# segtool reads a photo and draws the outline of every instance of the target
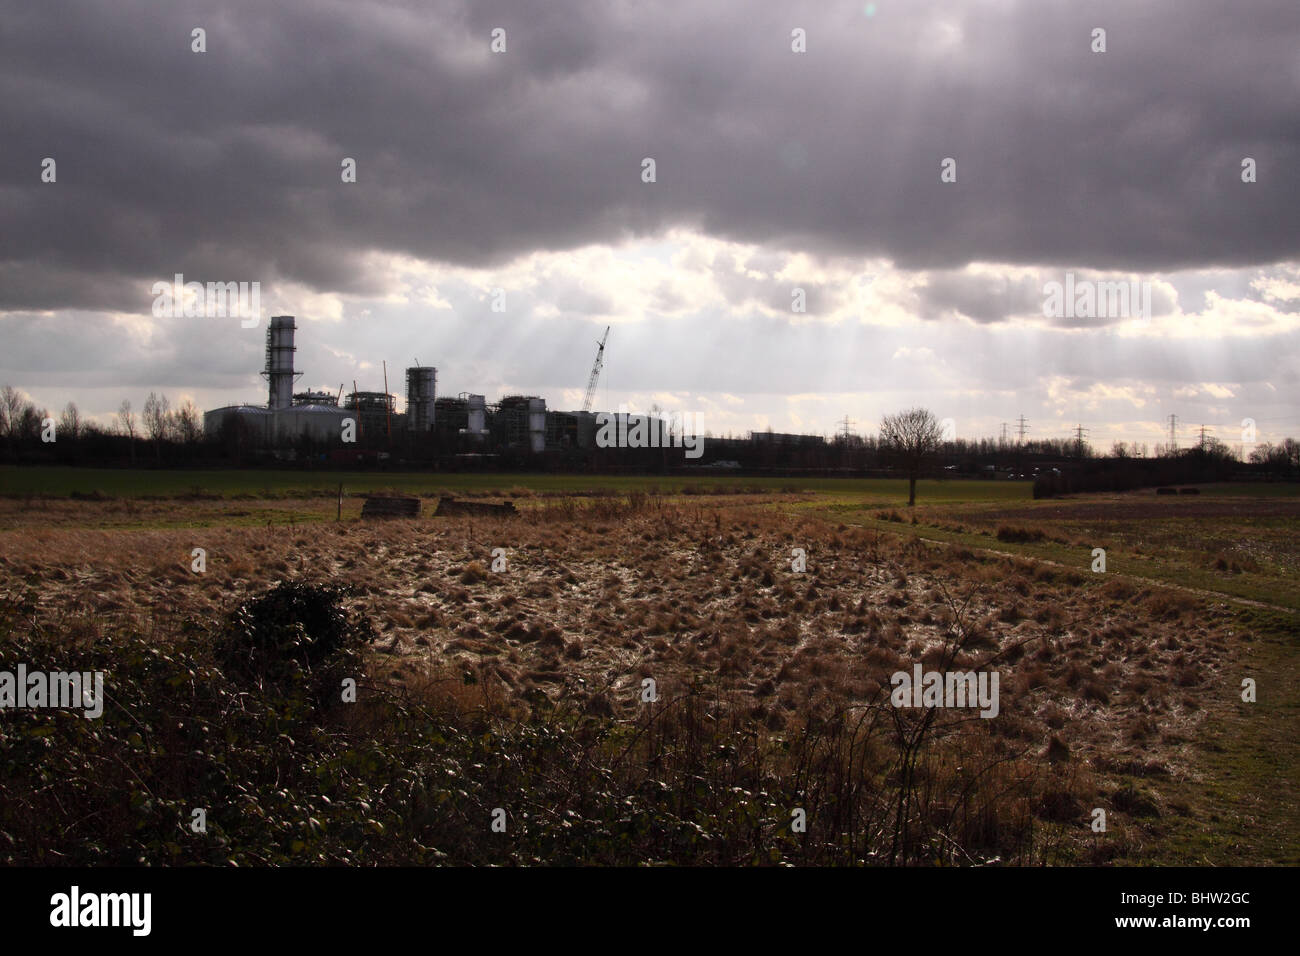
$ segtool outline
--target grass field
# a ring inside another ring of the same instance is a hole
[[[639,490],[657,490],[670,494],[696,489],[726,493],[739,489],[781,490],[797,489],[829,495],[847,495],[886,502],[906,503],[907,481],[878,479],[616,476],[375,472],[328,472],[225,470],[177,471],[43,467],[33,468],[0,467],[0,496],[42,496],[67,497],[74,494],[129,498],[178,497],[199,495],[273,497],[334,494],[341,483],[346,494],[397,492],[416,495],[436,495],[440,492],[506,493],[517,489],[537,494],[572,494],[603,491],[621,494]],[[920,481],[917,494],[924,500],[949,502],[1030,500],[1032,483],[1021,481],[951,481]]]
[[[1300,485],[1254,485],[1204,485],[1197,496],[1156,496],[1153,490],[1073,496],[1065,499],[1003,502],[971,499],[960,503],[920,498],[913,514],[904,514],[908,509],[882,508],[874,501],[822,496],[781,506],[793,512],[822,513],[845,522],[884,531],[1022,556],[1090,571],[1096,548],[1104,549],[1107,573],[1145,579],[1292,608],[1300,607]]]
[[[1106,550],[1107,572],[1289,608],[1300,608],[1300,484],[1205,484],[1197,496],[1156,496],[1151,490],[1034,501],[1029,482],[968,480],[918,482],[918,507],[906,509],[906,481],[879,479],[612,476],[261,471],[167,471],[53,468],[0,469],[0,497],[13,503],[0,511],[13,528],[72,527],[119,529],[290,526],[337,520],[337,488],[344,487],[343,518],[357,518],[366,493],[398,493],[435,498],[448,495],[511,498],[525,511],[541,508],[547,500],[589,496],[625,497],[637,492],[686,501],[702,499],[744,503],[871,528],[880,532],[1001,552],[1086,570],[1092,568],[1095,547]],[[96,508],[81,507],[78,498],[97,497]]]
[[[281,581],[345,584],[379,637],[366,656],[369,686],[420,704],[398,722],[377,704],[326,721],[268,698],[280,732],[262,740],[255,720],[238,743],[250,755],[238,798],[271,806],[296,785],[321,827],[284,836],[283,810],[249,815],[217,859],[168,837],[169,818],[121,819],[121,836],[143,859],[203,862],[438,862],[578,862],[853,863],[902,862],[1297,864],[1300,806],[1291,783],[1300,771],[1300,635],[1296,581],[1300,501],[1295,485],[1204,486],[1198,496],[1158,497],[1148,491],[1033,502],[1027,482],[923,482],[909,511],[904,481],[605,478],[601,477],[94,471],[0,471],[0,611],[0,620],[29,655],[99,638],[132,650],[116,665],[146,710],[171,693],[181,723],[221,726],[234,702],[201,714],[192,679],[231,608]],[[55,723],[60,745],[27,755],[47,777],[58,759],[103,761],[81,804],[41,802],[15,783],[0,828],[79,859],[78,821],[105,800],[134,805],[138,780],[160,801],[191,806],[193,780],[228,775],[229,755],[180,771],[172,763],[177,741],[155,751],[135,741],[136,711],[123,717],[123,735],[78,739],[84,720]],[[1002,673],[1001,713],[987,722],[949,712],[912,743],[918,724],[894,723],[887,696],[891,671],[943,662]],[[423,517],[377,524],[358,520],[363,491],[515,497],[523,518]],[[511,844],[478,841],[464,823],[497,806],[504,788],[528,823]],[[454,756],[458,782],[420,803],[384,796],[395,773],[421,794]],[[592,822],[602,838],[558,838],[557,806]],[[782,822],[792,806],[812,806],[810,837],[793,842]],[[666,703],[649,708],[638,698],[645,678],[655,679]],[[229,701],[259,702],[262,690],[230,685]],[[1108,834],[1088,830],[1093,807],[1108,810]],[[1258,680],[1258,703],[1240,701],[1242,676]],[[1093,547],[1107,549],[1106,573],[1091,571]],[[349,496],[339,522],[333,495],[341,479]],[[489,568],[497,547],[510,558],[499,574]],[[805,550],[807,570],[792,570],[792,548]],[[195,546],[207,554],[201,575],[190,567]],[[9,861],[51,859],[8,849]]]

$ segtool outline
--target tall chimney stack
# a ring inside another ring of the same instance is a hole
[[[268,408],[273,409],[286,409],[292,406],[292,388],[296,374],[294,370],[294,340],[295,330],[294,315],[272,316],[267,333],[266,366],[262,374],[268,379]]]

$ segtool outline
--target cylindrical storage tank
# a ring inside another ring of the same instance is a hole
[[[406,370],[407,380],[407,424],[410,431],[419,433],[433,430],[435,421],[436,377],[436,367],[410,367]]]
[[[304,437],[313,442],[332,444],[340,442],[342,435],[342,423],[350,413],[335,406],[299,405],[290,409],[274,412],[276,440],[281,444],[291,444]]]
[[[467,430],[471,435],[480,436],[486,431],[486,401],[483,395],[470,394],[467,398]]]
[[[269,443],[273,437],[273,417],[271,412],[259,406],[243,405],[239,406],[229,406],[206,412],[204,416],[204,431],[207,436],[216,436],[233,429],[234,435],[224,437],[236,437],[258,446]]]
[[[542,453],[545,449],[546,408],[544,399],[531,397],[528,401],[528,426],[531,450],[535,453]]]

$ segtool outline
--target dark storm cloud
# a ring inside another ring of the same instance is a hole
[[[1300,253],[1299,188],[1300,9],[1293,0],[1124,2],[880,3],[868,18],[859,3],[711,3],[517,2],[351,3],[304,0],[9,2],[0,16],[0,203],[0,309],[148,308],[150,282],[180,272],[200,281],[285,278],[322,290],[379,294],[362,256],[375,249],[461,264],[494,265],[520,253],[622,239],[680,225],[741,241],[850,257],[883,255],[908,268],[955,268],[973,259],[1135,270],[1273,262]],[[358,184],[342,185],[338,165],[344,156],[358,160]],[[957,184],[939,183],[940,159],[957,158]],[[1243,156],[1258,160],[1259,183],[1240,183]],[[39,183],[40,160],[58,161],[58,184]],[[488,54],[490,31],[507,29],[507,53]],[[658,183],[640,183],[640,160],[657,159]],[[1107,29],[1107,53],[1089,52],[1090,30]],[[208,53],[190,52],[190,30],[206,28]],[[789,50],[794,26],[808,30],[808,53]],[[963,313],[990,322],[989,305],[969,304]]]
[[[982,324],[1005,321],[1013,317],[1041,315],[1044,298],[1042,283],[1031,277],[1013,279],[997,276],[936,272],[927,276],[926,284],[917,290],[917,315],[924,319],[939,319],[957,315]]]

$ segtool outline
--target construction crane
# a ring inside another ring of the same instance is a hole
[[[598,349],[591,373],[582,409],[585,413],[590,411],[598,378],[603,365],[603,356],[610,327],[607,326],[604,334],[598,345]]]

